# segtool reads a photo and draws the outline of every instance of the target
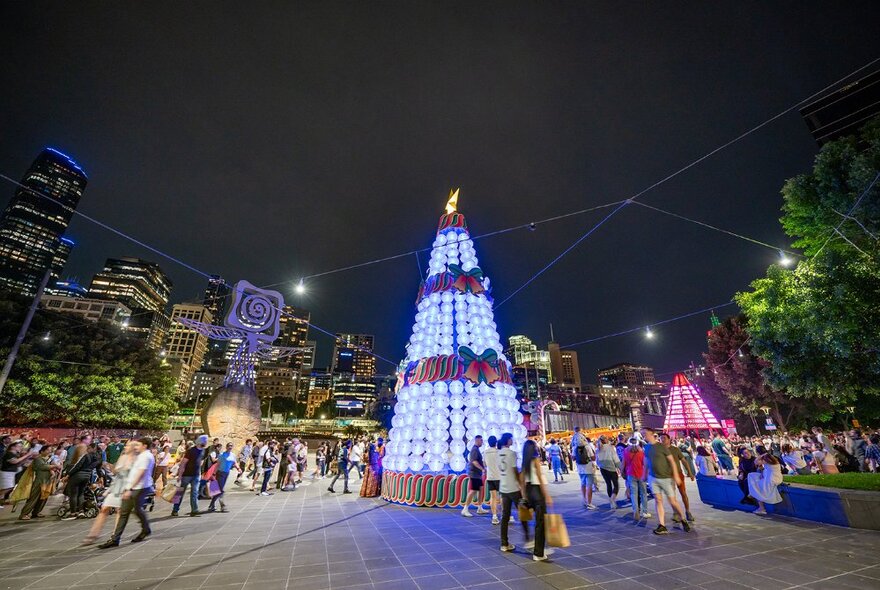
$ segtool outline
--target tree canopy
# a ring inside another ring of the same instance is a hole
[[[176,410],[176,388],[167,366],[163,366],[155,352],[144,348],[142,342],[134,340],[117,327],[107,323],[92,323],[73,316],[53,313],[40,309],[35,316],[10,377],[0,398],[0,411],[6,424],[91,427],[124,427],[154,429],[165,429],[169,415]],[[0,335],[3,347],[0,352],[5,358],[25,313],[27,302],[7,297],[0,301]]]
[[[859,405],[877,407],[880,387],[880,253],[880,120],[873,120],[857,135],[825,144],[817,158],[812,172],[790,179],[784,187],[783,227],[806,256],[791,270],[772,265],[766,277],[754,281],[749,292],[738,294],[736,299],[746,315],[750,344],[756,354],[768,362],[762,369],[769,387],[799,397],[820,397],[839,407],[859,401]]]

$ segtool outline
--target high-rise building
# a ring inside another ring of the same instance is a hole
[[[820,146],[844,136],[856,134],[859,128],[872,118],[880,115],[880,68],[859,80],[847,83],[802,107],[800,111],[813,137]]]
[[[564,387],[570,387],[581,388],[581,378],[578,360],[577,352],[570,350],[561,350],[557,342],[550,342],[548,346],[552,372],[553,382],[559,384]]]
[[[190,390],[194,374],[202,365],[209,341],[208,337],[173,320],[177,318],[185,318],[208,324],[212,323],[213,317],[210,312],[205,306],[198,304],[175,304],[172,309],[171,318],[172,322],[168,335],[165,348],[167,361],[172,365],[172,374],[177,381],[178,391],[181,397],[185,397]]]
[[[351,376],[358,381],[371,381],[375,373],[375,358],[372,354],[374,347],[374,336],[367,334],[355,334],[337,333],[332,360],[331,372],[336,376]]]
[[[165,313],[172,287],[172,281],[157,264],[134,257],[107,258],[103,270],[93,277],[89,289],[89,296],[123,302],[132,310],[128,332],[131,337],[141,340],[147,347],[157,349],[161,347],[167,337],[170,326],[170,319]]]
[[[106,299],[120,301],[130,307],[135,312],[140,309],[164,312],[168,303],[172,287],[172,281],[157,264],[134,257],[122,257],[120,258],[108,258],[102,271],[93,277],[89,290],[91,296]]]
[[[230,301],[231,288],[227,285],[222,277],[218,275],[211,275],[209,279],[201,302],[211,313],[214,320],[214,324],[220,326],[224,325],[224,320]],[[228,360],[226,356],[228,349],[228,341],[212,341],[204,358],[203,365],[206,370],[220,370],[228,364]]]
[[[616,388],[620,388],[627,387],[632,389],[638,386],[655,386],[655,381],[653,368],[645,366],[636,365],[631,363],[620,363],[598,371],[598,381],[600,386],[608,386]]]
[[[279,337],[274,344],[278,346],[304,348],[308,346],[308,336],[310,321],[310,312],[290,305],[285,305],[279,320]],[[313,355],[305,351],[294,354],[289,359],[288,365],[300,374],[309,375],[313,362]]]
[[[255,382],[255,390],[257,395],[262,399],[270,397],[285,397],[296,398],[296,394],[297,380],[298,376],[295,370],[288,366],[282,365],[263,365],[257,370]]]
[[[205,402],[212,396],[215,390],[223,386],[225,379],[225,371],[209,370],[201,370],[194,373],[186,401],[192,401]]]
[[[549,382],[547,370],[538,368],[521,366],[517,365],[512,368],[512,372],[511,379],[520,396],[522,401],[536,400],[546,396]]]
[[[63,237],[88,181],[84,172],[71,158],[52,148],[46,148],[38,156],[21,180],[22,187],[18,188],[0,218],[0,289],[32,297],[36,294],[47,268],[51,268],[51,278],[57,280],[70,252],[73,242]]]
[[[546,371],[549,380],[553,381],[553,370],[551,364],[550,351],[538,350],[537,346],[527,337],[523,335],[514,335],[509,338],[509,345],[505,352],[505,354],[512,365],[538,369]]]
[[[66,280],[55,281],[54,284],[46,289],[46,293],[56,296],[78,298],[88,298],[88,289],[71,278]]]

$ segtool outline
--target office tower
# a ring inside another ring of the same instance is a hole
[[[577,352],[570,350],[561,350],[557,342],[549,342],[548,346],[553,382],[558,384],[562,387],[570,387],[581,388],[581,377],[579,367]]]
[[[17,188],[12,198],[0,218],[0,289],[31,297],[35,295],[47,269],[51,268],[52,278],[58,279],[74,242],[62,238],[87,184],[87,178],[84,172],[71,158],[52,148],[46,148],[38,156],[21,180],[22,187]]]
[[[275,346],[306,348],[309,342],[308,337],[310,318],[310,312],[290,305],[285,305],[279,320],[279,338],[275,341]],[[291,368],[303,375],[309,375],[313,361],[313,352],[303,351],[290,357],[288,364]]]
[[[820,146],[844,136],[853,135],[870,119],[880,115],[880,70],[877,70],[854,82],[849,82],[802,107],[800,111],[813,137]]]
[[[608,386],[616,388],[620,388],[627,387],[634,390],[637,386],[655,386],[655,381],[653,368],[645,366],[636,365],[631,363],[620,363],[598,371],[598,380],[600,386]]]
[[[57,281],[45,290],[47,294],[63,297],[82,298],[88,298],[88,289],[84,286],[72,279],[66,279]]]
[[[260,399],[264,399],[272,397],[288,397],[296,399],[296,392],[298,376],[295,370],[288,366],[282,365],[262,365],[257,370],[255,382],[255,390],[257,395]]]
[[[512,365],[532,368],[546,371],[548,379],[553,380],[553,369],[551,364],[550,353],[544,350],[538,350],[537,346],[527,337],[523,335],[514,335],[509,338],[509,345],[505,352],[505,354]]]
[[[199,402],[200,406],[210,398],[216,389],[223,387],[225,379],[225,371],[211,370],[201,370],[194,373],[186,400],[187,401]]]
[[[128,331],[130,337],[141,340],[146,347],[154,349],[161,348],[168,334],[170,319],[165,313],[172,287],[172,281],[157,264],[134,257],[107,258],[103,270],[93,277],[89,289],[89,296],[123,302],[132,310]]]
[[[141,309],[164,312],[167,306],[172,287],[172,281],[157,264],[134,257],[123,257],[119,258],[107,258],[104,269],[93,277],[89,290],[90,296],[105,299],[120,301],[128,306],[135,312]]]
[[[42,295],[40,300],[41,306],[50,311],[78,316],[82,320],[93,322],[104,321],[123,329],[128,327],[131,310],[120,302],[86,298],[49,295]]]
[[[202,303],[212,314],[214,325],[223,326],[230,301],[231,289],[219,275],[211,275],[202,298]],[[203,361],[203,369],[208,370],[219,370],[225,368],[228,364],[227,352],[229,348],[228,341],[219,341],[215,340],[210,343],[208,350]]]
[[[189,392],[194,374],[202,365],[209,342],[208,337],[175,321],[176,318],[184,318],[210,324],[214,318],[205,306],[198,304],[175,304],[172,309],[171,319],[172,321],[165,346],[166,358],[172,367],[172,376],[176,379],[179,395],[184,398]]]
[[[372,354],[374,347],[374,336],[367,334],[355,334],[337,333],[334,348],[331,371],[334,376],[351,377],[358,381],[371,381],[375,373],[375,358]]]

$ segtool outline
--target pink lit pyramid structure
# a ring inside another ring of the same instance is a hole
[[[690,383],[686,376],[682,373],[677,373],[674,377],[670,393],[664,425],[664,430],[668,432],[675,431],[708,430],[722,428],[719,422],[708,408],[694,385]]]
[[[415,321],[405,357],[398,371],[397,402],[383,464],[382,496],[385,500],[415,506],[460,506],[467,492],[466,455],[478,434],[485,439],[508,432],[514,436],[515,449],[521,448],[527,433],[511,379],[510,364],[504,354],[494,317],[490,283],[479,264],[464,216],[457,211],[458,191],[454,191],[440,220],[433,243],[428,274],[421,286],[416,300]]]

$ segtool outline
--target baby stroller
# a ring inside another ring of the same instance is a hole
[[[84,495],[83,514],[88,518],[95,518],[100,510],[103,503],[104,496],[106,492],[106,488],[97,483],[85,487]],[[59,518],[63,518],[68,515],[70,509],[69,504],[69,500],[66,496],[58,510],[57,514]]]

